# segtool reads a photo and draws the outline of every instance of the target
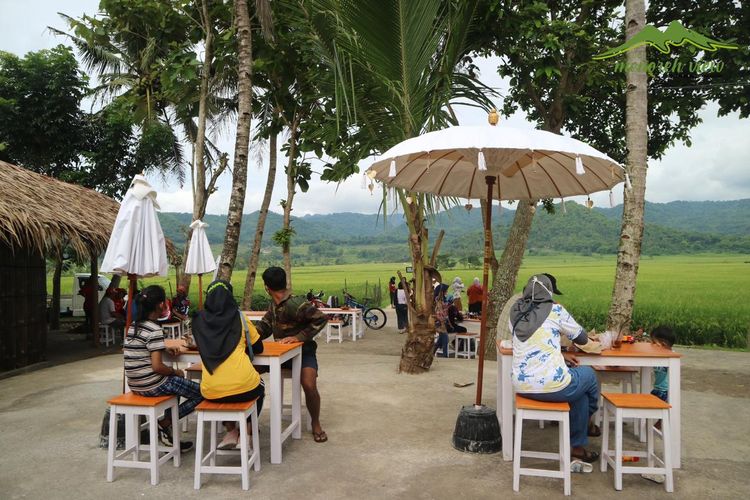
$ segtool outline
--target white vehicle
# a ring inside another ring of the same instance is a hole
[[[79,294],[79,290],[83,287],[86,281],[90,278],[90,274],[86,273],[76,273],[73,278],[72,295],[70,296],[61,297],[60,304],[60,309],[61,313],[72,312],[72,316],[86,316],[83,307],[84,301],[84,297]],[[102,275],[98,275],[98,282],[99,286],[98,295],[98,301],[101,301],[106,291],[110,284],[110,279]]]

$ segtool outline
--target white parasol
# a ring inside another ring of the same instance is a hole
[[[128,308],[125,332],[132,321],[132,303],[135,281],[138,277],[167,276],[168,267],[165,240],[157,215],[159,206],[156,200],[156,192],[142,175],[136,175],[122,201],[102,263],[102,271],[128,276],[130,283],[128,297]]]
[[[196,219],[189,227],[193,230],[185,267],[185,274],[197,274],[199,281],[199,309],[202,309],[202,294],[203,290],[202,283],[202,275],[213,271],[217,268],[205,230],[208,224]]]

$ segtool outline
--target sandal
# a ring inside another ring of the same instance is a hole
[[[319,433],[313,432],[313,437],[315,442],[318,443],[323,443],[327,441],[328,439],[327,435],[324,430],[323,432],[322,429]]]
[[[591,437],[600,437],[601,435],[601,430],[598,426],[594,424],[590,424],[588,427],[588,436]]]
[[[586,463],[592,463],[599,459],[599,453],[594,451],[589,451],[584,449],[583,454],[579,454],[571,453],[571,458],[574,460],[579,460]]]
[[[570,465],[571,469],[571,472],[576,473],[589,473],[593,472],[593,465],[590,463],[584,462],[580,460],[573,460]]]

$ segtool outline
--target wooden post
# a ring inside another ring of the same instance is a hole
[[[487,186],[487,204],[484,233],[485,237],[483,273],[483,291],[482,310],[480,328],[480,344],[478,365],[477,386],[475,405],[480,407],[482,395],[483,371],[486,335],[487,323],[488,295],[488,288],[489,270],[491,254],[491,236],[492,194],[493,185],[497,179],[493,176],[486,176],[485,179]]]
[[[199,310],[203,310],[203,291],[202,278],[202,274],[198,274],[199,290],[199,304],[198,306]]]
[[[91,325],[94,346],[99,347],[99,324],[100,320],[99,309],[99,298],[98,293],[99,289],[98,274],[98,256],[95,251],[92,250],[90,256],[90,282],[92,285],[89,293],[92,294],[90,298],[90,303],[92,304]]]

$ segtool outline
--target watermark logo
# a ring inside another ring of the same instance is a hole
[[[621,45],[607,50],[593,57],[594,60],[604,60],[616,57],[639,46],[647,45],[656,49],[663,54],[670,54],[673,47],[680,47],[689,44],[703,51],[715,52],[720,49],[738,49],[737,45],[712,39],[684,26],[678,21],[672,21],[666,29],[661,29],[652,25],[647,25],[638,33]],[[720,72],[723,67],[723,63],[719,61],[697,61],[688,65],[677,61],[658,64],[653,62],[641,67],[630,67],[639,65],[632,65],[622,62],[617,62],[614,69],[621,72],[642,71],[652,74],[657,71],[668,72],[680,72],[686,69],[692,72]]]

